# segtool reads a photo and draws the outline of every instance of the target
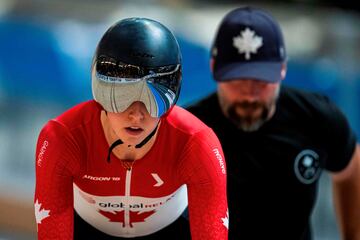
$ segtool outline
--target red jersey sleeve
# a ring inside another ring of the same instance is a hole
[[[66,127],[55,121],[50,121],[42,130],[39,136],[36,151],[36,183],[34,200],[35,208],[35,214],[37,225],[38,235],[38,239],[73,239],[73,178],[77,169],[79,169],[77,157],[79,150],[74,140]]]
[[[226,192],[226,170],[225,161],[222,149],[218,139],[210,128],[206,128],[200,132],[196,133],[189,141],[186,146],[186,150],[183,155],[180,166],[180,175],[187,184],[188,192],[188,198],[189,216],[192,240],[208,239],[206,240],[219,240],[228,239],[228,210]]]

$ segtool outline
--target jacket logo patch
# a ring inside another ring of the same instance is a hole
[[[297,178],[301,183],[306,184],[310,184],[317,180],[319,177],[321,172],[319,156],[317,153],[312,150],[307,149],[302,151],[296,156],[294,164],[294,171]]]

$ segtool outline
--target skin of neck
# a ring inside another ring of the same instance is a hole
[[[128,161],[141,159],[143,157],[148,153],[154,144],[157,136],[158,131],[158,129],[152,138],[144,145],[140,148],[135,148],[136,144],[130,145],[125,142],[123,144],[119,145],[113,149],[113,153],[118,159],[122,160],[126,160]],[[118,137],[115,132],[112,128],[110,123],[106,115],[105,111],[101,111],[100,117],[103,131],[107,142],[109,146],[117,140],[122,138]],[[140,143],[143,139],[139,142]]]

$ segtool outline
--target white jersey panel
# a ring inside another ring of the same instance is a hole
[[[109,235],[121,237],[136,237],[151,234],[167,226],[176,220],[182,213],[188,205],[187,196],[187,186],[183,184],[180,188],[170,195],[159,198],[150,198],[135,196],[98,196],[89,194],[83,191],[74,183],[74,207],[76,211],[84,220],[97,229]]]

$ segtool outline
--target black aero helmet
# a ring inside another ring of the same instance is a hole
[[[135,101],[140,101],[144,103],[149,113],[154,117],[160,117],[171,109],[175,104],[179,96],[182,76],[181,71],[181,53],[176,39],[170,30],[160,23],[156,21],[144,18],[127,18],[116,23],[107,30],[99,42],[93,59],[92,68],[92,90],[94,98],[107,112],[121,112],[125,110]]]

